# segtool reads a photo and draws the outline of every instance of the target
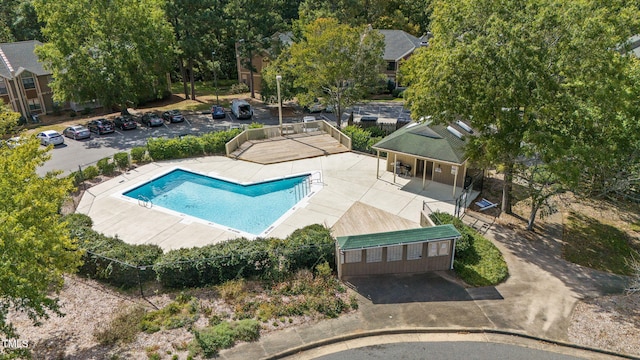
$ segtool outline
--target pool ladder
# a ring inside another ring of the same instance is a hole
[[[148,198],[142,195],[138,195],[138,205],[147,208],[152,208],[153,204],[151,200]]]

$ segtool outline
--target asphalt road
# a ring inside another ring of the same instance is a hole
[[[460,359],[473,360],[513,359],[524,360],[566,360],[581,359],[576,357],[511,345],[495,343],[473,342],[413,342],[411,343],[396,343],[356,348],[315,358],[317,360],[367,360],[388,359],[421,360],[425,359],[434,360],[456,360]]]
[[[65,174],[78,170],[79,166],[83,167],[96,164],[98,160],[107,157],[112,157],[116,152],[127,151],[136,146],[144,146],[148,138],[157,137],[164,137],[171,138],[188,134],[197,135],[215,131],[226,130],[232,127],[241,127],[255,121],[266,125],[277,125],[279,121],[267,108],[255,108],[253,120],[238,120],[231,114],[227,113],[227,118],[213,120],[210,114],[202,113],[185,115],[186,120],[182,123],[166,123],[162,126],[150,128],[140,124],[136,130],[118,130],[114,133],[102,135],[92,134],[91,139],[77,140],[65,138],[65,144],[54,148],[51,152],[52,158],[37,170],[41,176],[52,170],[60,170]],[[369,103],[352,107],[357,120],[362,115],[380,116],[381,121],[389,121],[397,118],[403,112],[401,103]],[[335,113],[316,113],[312,115],[319,119],[323,119],[335,124]],[[305,114],[300,114],[284,118],[282,122],[300,122]],[[347,109],[343,115],[344,122],[348,117],[351,109]]]

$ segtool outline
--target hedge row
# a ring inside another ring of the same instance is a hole
[[[79,273],[85,276],[101,280],[118,287],[129,288],[138,285],[138,275],[142,281],[154,280],[156,275],[152,268],[145,270],[140,270],[136,267],[155,263],[162,254],[162,249],[156,245],[130,245],[115,237],[110,237],[91,229],[92,222],[91,218],[83,214],[73,214],[65,216],[65,220],[69,223],[70,236],[77,241],[80,248],[86,250],[83,256],[83,264],[79,269]]]
[[[250,240],[242,238],[198,248],[182,249],[173,250],[165,254],[156,264],[154,268],[158,275],[158,280],[165,286],[174,288],[213,285],[237,278],[261,277],[275,280],[302,268],[312,269],[317,263],[324,261],[334,262],[334,243],[329,230],[322,226],[316,224],[297,230],[284,240],[274,238]]]
[[[147,145],[147,149],[150,157],[155,161],[217,154],[225,152],[225,144],[239,134],[243,130],[239,129],[231,129],[227,131],[208,133],[198,137],[189,135],[171,139],[163,138],[153,138],[148,140]]]
[[[82,275],[102,280],[113,285],[125,288],[137,285],[139,275],[142,281],[157,280],[167,287],[178,288],[219,284],[232,279],[258,277],[276,280],[301,268],[313,269],[317,264],[325,261],[334,264],[334,242],[328,229],[320,225],[313,225],[297,230],[284,240],[274,238],[250,240],[241,238],[203,247],[173,250],[164,254],[157,245],[134,245],[128,244],[117,238],[106,236],[91,229],[92,222],[88,216],[81,214],[73,214],[65,217],[69,224],[71,237],[77,240],[80,247],[87,250],[84,255],[84,263],[79,271]],[[145,266],[145,270],[138,269]]]

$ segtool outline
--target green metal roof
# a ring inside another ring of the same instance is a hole
[[[433,125],[429,123],[410,123],[381,140],[373,146],[374,149],[387,152],[403,153],[429,159],[438,160],[461,165],[468,158],[465,154],[464,147],[470,135],[463,129],[454,124],[450,125],[455,129],[462,134],[466,135],[462,140],[447,130],[447,126],[441,125]]]
[[[377,247],[423,242],[452,239],[461,237],[461,235],[454,226],[450,224],[436,226],[412,229],[388,232],[369,234],[337,237],[338,247],[342,250],[348,250]]]

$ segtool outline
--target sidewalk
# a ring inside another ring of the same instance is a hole
[[[512,231],[495,224],[486,234],[502,252],[509,267],[510,276],[506,282],[495,287],[464,289],[468,295],[464,297],[459,296],[442,301],[442,296],[430,293],[431,298],[422,296],[422,301],[407,301],[399,302],[387,301],[397,293],[387,293],[384,301],[377,303],[359,293],[359,308],[356,312],[332,319],[265,334],[258,342],[242,344],[220,353],[222,359],[247,359],[274,358],[290,349],[307,350],[319,345],[364,337],[370,334],[419,333],[421,341],[432,341],[442,335],[434,336],[431,332],[489,331],[520,334],[535,340],[509,336],[505,339],[530,346],[537,338],[562,344],[567,343],[567,331],[572,311],[577,301],[581,298],[623,291],[625,283],[624,277],[588,269],[560,259],[562,226],[560,213],[547,223],[544,237],[537,242],[515,237]],[[424,286],[446,284],[453,290],[457,285],[446,280],[447,274],[431,274],[423,279]],[[505,337],[484,334],[484,341],[503,342]],[[420,292],[422,284],[414,282],[411,286],[405,285],[407,294],[413,291]],[[459,335],[459,341],[468,341],[468,335]],[[597,353],[591,353],[593,358],[607,357]],[[334,351],[340,351],[344,346],[333,345]],[[404,335],[408,342],[414,335]],[[571,354],[578,350],[569,348]]]

